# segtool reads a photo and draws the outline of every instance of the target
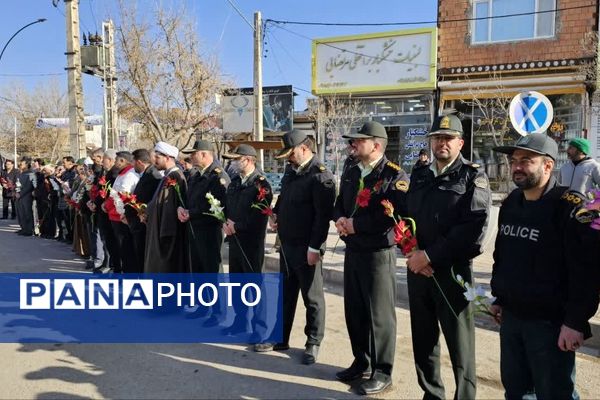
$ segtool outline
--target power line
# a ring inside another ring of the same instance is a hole
[[[402,61],[398,61],[383,59],[379,56],[374,56],[370,55],[339,47],[326,42],[322,42],[317,40],[316,43],[322,45],[344,52],[351,54],[357,55],[363,57],[374,59],[382,59],[380,60],[400,64],[405,64],[417,66],[431,67],[435,64],[428,63],[428,64]],[[312,42],[314,40],[307,36],[293,31],[283,27],[283,26],[274,25],[276,28],[281,29],[304,39],[308,40]]]
[[[548,10],[499,15],[493,16],[470,18],[445,19],[425,21],[403,22],[373,23],[342,23],[320,22],[293,21],[285,20],[277,20],[269,19],[265,20],[265,24],[269,23],[278,24],[302,25],[323,26],[396,26],[417,25],[440,24],[454,22],[459,22],[485,20],[507,18],[539,14],[552,13],[562,11],[581,9],[585,8],[596,7],[596,4],[588,4],[588,5],[565,7]]]
[[[232,0],[226,0],[234,9],[240,16],[251,28],[254,32],[255,29],[252,23],[248,20],[234,3]]]
[[[92,17],[94,21],[95,29],[96,27],[96,32],[98,31],[98,27],[97,20],[92,4],[92,0],[88,0],[88,2]]]
[[[46,76],[57,76],[64,75],[68,72],[61,72],[57,73],[22,73],[4,74],[0,74],[0,77],[25,77]]]

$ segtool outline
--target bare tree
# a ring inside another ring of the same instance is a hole
[[[68,146],[68,130],[59,128],[45,129],[36,129],[36,120],[41,117],[49,117],[66,118],[68,114],[68,108],[67,97],[58,81],[54,80],[39,85],[33,89],[27,89],[22,82],[16,82],[0,89],[0,149],[7,154],[13,154],[14,138],[14,125],[16,117],[17,131],[17,150],[19,154],[45,158],[54,161],[64,154],[65,150]]]
[[[158,6],[152,15],[152,22],[145,21],[137,12],[135,2],[119,1],[120,21],[125,21],[117,29],[117,73],[119,80],[118,88],[120,113],[126,118],[144,125],[147,131],[155,141],[166,141],[180,148],[187,146],[192,139],[195,131],[200,130],[213,116],[215,108],[215,94],[220,92],[223,87],[219,66],[215,59],[201,53],[199,40],[192,22],[183,8],[167,11]]]
[[[592,108],[592,113],[596,115],[600,115],[600,92],[598,89],[598,80],[600,77],[598,69],[600,66],[598,62],[599,33],[596,31],[586,33],[584,38],[581,41],[581,46],[584,53],[589,56],[578,67],[578,71],[584,78],[587,86],[591,88],[593,92],[591,100]]]
[[[346,156],[345,151],[347,147],[342,139],[342,135],[349,132],[364,116],[364,110],[363,106],[359,100],[352,99],[351,96],[345,97],[340,97],[334,95],[325,97],[318,97],[309,101],[309,106],[308,110],[310,119],[314,121],[319,137],[325,138],[326,150],[326,154],[332,155],[333,173],[339,181],[341,174],[341,167]]]

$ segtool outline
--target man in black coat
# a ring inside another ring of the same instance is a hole
[[[34,232],[33,199],[33,193],[37,183],[35,174],[31,167],[31,159],[25,156],[20,162],[19,166],[21,171],[16,184],[16,192],[15,196],[16,200],[18,218],[21,229],[17,233],[23,236],[32,236]]]
[[[138,149],[132,152],[135,171],[141,175],[133,193],[136,197],[136,202],[141,205],[147,205],[151,200],[162,178],[161,174],[152,163],[150,152],[145,149]],[[125,213],[127,220],[133,239],[134,249],[136,256],[138,271],[131,271],[133,272],[144,273],[144,268],[146,225],[140,219],[139,213],[144,211],[138,211],[128,205],[125,209]]]
[[[265,240],[267,222],[273,196],[270,184],[256,167],[257,152],[251,145],[241,144],[235,150],[232,156],[238,168],[239,173],[235,175],[227,189],[226,196],[226,213],[227,221],[222,228],[229,239],[229,273],[262,273],[263,269]],[[233,335],[246,332],[248,321],[248,309],[238,299],[234,301],[235,319],[231,326],[225,328],[224,333]],[[260,329],[263,335],[266,333],[266,324],[258,306],[251,321],[252,330],[256,337],[261,337]]]
[[[472,283],[472,259],[481,253],[491,202],[491,194],[487,176],[481,167],[463,158],[460,152],[464,143],[461,120],[454,115],[436,117],[429,135],[434,159],[431,164],[418,167],[412,172],[408,194],[408,215],[416,222],[418,249],[408,255],[407,265],[408,269],[407,280],[410,304],[411,326],[414,358],[419,385],[423,389],[425,398],[442,399],[446,396],[441,376],[440,348],[439,339],[441,326],[451,358],[456,388],[455,399],[476,399],[475,333],[471,309],[463,294],[463,289],[456,282],[451,272],[461,275],[467,282]]]
[[[497,147],[493,150],[509,155],[513,182],[517,187],[504,201],[500,209],[491,284],[493,294],[497,298],[491,310],[500,322],[500,371],[506,399],[513,399],[530,397],[565,399],[578,398],[575,382],[575,352],[592,333],[588,320],[594,316],[598,308],[600,287],[600,272],[598,261],[600,257],[599,232],[590,227],[591,218],[597,218],[599,214],[581,209],[585,202],[577,192],[569,192],[569,188],[559,186],[553,175],[554,165],[558,155],[558,147],[555,141],[544,133],[526,135],[511,146]]]
[[[302,363],[311,364],[316,362],[320,346],[325,330],[325,304],[323,288],[322,261],[335,199],[335,184],[333,174],[314,156],[314,143],[302,130],[293,130],[283,134],[284,149],[275,157],[288,162],[282,181],[282,188],[274,209],[272,228],[277,230],[281,241],[280,271],[283,275],[283,341],[274,345],[264,343],[254,349],[258,351],[281,350],[289,350],[289,341],[300,291],[306,311],[306,323],[304,331],[307,337]]]
[[[192,150],[183,152],[191,155],[192,162],[194,166],[189,173],[187,195],[184,199],[186,208],[180,206],[178,210],[179,219],[182,223],[190,221],[192,232],[189,236],[191,251],[192,273],[222,273],[221,249],[223,241],[222,222],[206,213],[210,212],[211,207],[206,196],[209,192],[224,208],[226,189],[231,180],[214,157],[214,144],[205,140],[199,140],[194,143]],[[209,327],[218,325],[222,313],[218,302],[212,308],[212,315],[203,325]],[[191,318],[204,316],[201,314],[206,311],[206,307],[198,307],[198,313],[187,315]]]
[[[376,122],[367,122],[355,133],[349,133],[343,136],[353,140],[353,155],[357,161],[346,169],[342,177],[340,191],[336,201],[333,218],[339,233],[346,244],[344,263],[344,301],[345,317],[354,357],[351,367],[337,373],[337,379],[347,382],[361,378],[367,372],[370,378],[358,387],[359,394],[370,395],[378,393],[390,386],[395,353],[396,335],[395,301],[396,295],[396,261],[394,231],[394,219],[386,214],[382,201],[387,199],[394,206],[395,214],[406,216],[406,192],[408,188],[408,176],[401,168],[386,158],[387,134],[384,126]],[[359,200],[366,192],[368,198],[364,203]]]

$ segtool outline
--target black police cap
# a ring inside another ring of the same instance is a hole
[[[213,143],[205,140],[196,140],[191,150],[182,151],[182,153],[187,154],[191,154],[197,151],[211,151],[211,152],[215,150],[214,145]]]
[[[541,133],[535,133],[520,137],[514,145],[493,147],[494,151],[506,154],[511,154],[516,150],[527,150],[539,154],[548,156],[555,160],[558,158],[558,146],[555,140],[554,140],[545,134]]]
[[[301,130],[294,129],[285,133],[282,137],[283,149],[274,157],[277,159],[286,158],[292,152],[293,148],[303,143],[307,138],[307,134]]]
[[[388,137],[385,128],[382,124],[375,121],[370,121],[363,124],[359,130],[355,133],[350,132],[342,136],[344,138],[353,139],[357,139],[380,138],[387,139]]]

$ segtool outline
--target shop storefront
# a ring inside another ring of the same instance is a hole
[[[417,160],[420,149],[429,147],[425,136],[430,127],[434,109],[434,93],[436,78],[436,30],[432,28],[322,39],[313,41],[313,94],[322,97],[334,97],[355,103],[355,113],[351,116],[342,116],[352,121],[338,124],[345,129],[358,129],[365,121],[376,121],[385,125],[388,135],[387,157],[409,171]],[[346,155],[346,141],[340,137],[344,134],[341,129],[316,127],[323,150],[322,155],[327,165],[335,174],[339,174]]]
[[[547,96],[553,106],[554,114],[553,121],[547,133],[556,140],[559,146],[559,156],[555,166],[556,172],[568,160],[566,152],[569,140],[578,137],[584,137],[586,133],[586,119],[588,96],[583,82],[577,82],[572,75],[552,78],[552,85],[548,85],[548,77],[539,75],[518,79],[498,79],[485,82],[479,80],[461,81],[460,80],[440,82],[441,95],[440,110],[444,112],[457,112],[462,121],[465,134],[465,144],[462,154],[467,158],[484,166],[494,190],[501,190],[509,179],[507,160],[504,156],[492,151],[493,147],[502,144],[511,144],[521,136],[512,128],[508,112],[510,102],[513,96],[524,90],[535,90]]]

